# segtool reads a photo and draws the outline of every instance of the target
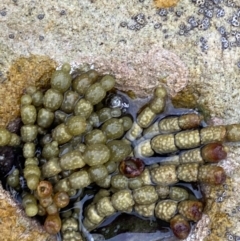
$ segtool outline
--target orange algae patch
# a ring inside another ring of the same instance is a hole
[[[0,108],[0,127],[4,127],[8,125],[8,123],[18,117],[20,112],[20,99],[23,92],[25,88],[31,85],[41,88],[46,87],[49,83],[50,78],[52,74],[56,67],[56,63],[48,57],[44,56],[31,55],[30,57],[21,57],[14,62],[10,68],[8,72],[7,81],[0,85],[0,99],[1,103]]]
[[[180,0],[154,0],[155,6],[161,8],[167,8],[176,6],[179,1]]]

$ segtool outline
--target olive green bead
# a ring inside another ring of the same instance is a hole
[[[25,142],[31,142],[35,140],[37,136],[38,132],[38,130],[37,126],[33,125],[23,125],[21,128],[20,132],[21,132],[22,141]],[[0,133],[1,135],[1,130]]]
[[[31,97],[37,90],[36,86],[31,85],[27,87],[26,90],[26,94],[30,95]]]
[[[122,137],[124,133],[124,129],[121,120],[120,120],[116,118],[113,118],[108,120],[102,125],[101,129],[106,136],[106,138],[110,140],[117,139]]]
[[[21,142],[21,140],[20,136],[16,135],[18,134],[12,133],[11,134],[11,138],[9,143],[7,144],[10,146],[19,146]]]
[[[110,197],[110,191],[105,189],[100,189],[95,195],[93,199],[93,203],[97,203],[98,201],[104,197]]]
[[[226,128],[226,140],[230,142],[236,142],[240,141],[240,134],[239,136],[240,130],[240,124],[230,124],[232,125],[227,125]]]
[[[116,171],[118,167],[117,163],[114,161],[108,161],[108,162],[103,165],[105,165],[107,169],[109,174],[110,174]]]
[[[32,203],[33,204],[28,204],[25,208],[25,212],[28,217],[33,217],[37,215],[38,211],[38,207],[37,205]]]
[[[75,172],[74,173],[70,175],[68,179],[69,179],[70,186],[74,189],[80,189],[88,186],[91,182],[90,176],[89,176],[88,172],[84,170],[79,170],[81,171]]]
[[[84,73],[85,74],[82,74],[76,78],[74,79],[72,84],[73,90],[77,91],[80,95],[84,95],[87,90],[92,84],[94,81],[94,79],[93,78],[89,78],[88,74]]]
[[[75,105],[79,98],[79,94],[77,92],[70,90],[69,90],[65,92],[64,95],[63,101],[60,109],[66,113],[68,113],[68,114],[73,112],[74,108]]]
[[[59,153],[58,143],[56,141],[52,141],[54,142],[48,143],[47,144],[43,146],[42,152],[42,156],[47,159],[49,159],[53,157],[57,157]]]
[[[139,188],[143,186],[143,182],[141,178],[140,177],[136,177],[134,178],[130,178],[128,181],[128,187],[131,189],[135,189]]]
[[[19,185],[20,181],[19,183],[19,170],[17,169],[15,169],[12,173],[7,176],[7,183],[10,187],[15,188]]]
[[[178,181],[176,170],[176,166],[174,165],[163,165],[151,169],[150,172],[151,172],[151,176],[153,183],[158,184],[164,186],[168,186],[177,183]]]
[[[159,114],[163,112],[165,107],[165,102],[166,104],[165,98],[154,97],[150,103],[149,102],[149,107],[155,114]]]
[[[51,86],[51,88],[56,90],[62,93],[63,93],[70,87],[72,80],[72,79],[71,75],[67,72],[60,70],[56,70],[52,75],[50,82]]]
[[[73,150],[64,155],[60,157],[59,163],[62,170],[73,170],[79,168],[81,168],[86,165],[85,164],[83,156],[78,150]]]
[[[98,127],[100,125],[100,121],[98,116],[96,112],[95,112],[91,113],[91,114],[88,119],[88,122],[94,127]]]
[[[52,135],[53,140],[54,140],[58,142],[58,144],[63,144],[71,140],[72,138],[72,136],[69,131],[68,127],[64,124],[63,123],[59,125],[53,130]]]
[[[96,181],[96,184],[101,187],[104,188],[110,188],[111,184],[111,176],[109,176],[111,175],[107,176],[104,178],[98,181]]]
[[[32,142],[27,142],[29,143],[25,143],[23,147],[23,154],[24,158],[31,158],[35,156],[35,144]]]
[[[103,122],[107,121],[107,120],[112,118],[111,111],[111,109],[109,108],[103,108],[98,111],[97,112],[98,118],[99,116],[99,121],[103,123]]]
[[[27,194],[23,197],[22,201],[22,204],[24,208],[27,215],[27,216],[31,217],[35,216],[38,212],[37,202],[35,197],[31,194]]]
[[[62,232],[62,237],[64,241],[84,241],[84,240],[81,234],[77,231],[74,231],[69,230],[65,231],[63,234]]]
[[[41,172],[39,167],[36,165],[29,165],[25,166],[23,173],[24,173],[24,176],[27,180],[28,176],[33,175],[38,176],[36,177],[40,177],[41,176]]]
[[[99,76],[97,71],[93,69],[91,69],[85,73],[88,75],[89,79],[90,79],[94,82],[98,79],[98,75]]]
[[[105,91],[109,91],[114,88],[115,82],[116,82],[114,77],[110,75],[105,75],[105,77],[104,75],[100,81],[101,86],[102,86]]]
[[[138,115],[137,117],[137,121],[138,125],[142,128],[145,128],[149,127],[149,126],[152,122],[156,116],[156,115],[150,108],[150,106],[149,108],[148,106],[143,109],[142,110]]]
[[[36,91],[32,96],[32,104],[36,107],[40,107],[43,103],[43,95],[42,91]]]
[[[155,203],[150,204],[144,205],[135,204],[134,207],[135,212],[141,216],[146,217],[153,217],[154,215]]]
[[[121,118],[123,127],[124,129],[124,131],[128,131],[132,127],[133,123],[132,119],[128,116],[125,116]]]
[[[97,143],[104,144],[106,143],[106,137],[101,130],[97,129],[95,129],[91,131],[86,134],[84,138],[84,141],[86,145],[99,144]]]
[[[33,105],[25,105],[21,107],[21,118],[22,122],[26,125],[27,124],[34,124],[36,120],[37,116],[37,112],[35,106]]]
[[[62,93],[55,89],[48,89],[44,95],[43,99],[43,103],[44,107],[52,111],[54,111],[60,108],[61,105],[63,100],[63,96]]]
[[[78,221],[74,218],[71,217],[64,219],[62,223],[61,231],[64,232],[68,230],[77,231],[78,231]]]
[[[112,204],[115,209],[119,211],[124,211],[131,212],[132,210],[133,204],[134,206],[134,201],[131,192],[128,190],[121,190],[115,193],[114,193],[111,199]]]
[[[27,105],[31,105],[32,101],[32,99],[31,95],[27,94],[23,94],[25,95],[22,95],[20,100],[21,104],[21,106]]]
[[[0,146],[5,146],[9,144],[11,140],[11,133],[6,129],[2,127],[0,127]]]
[[[41,127],[46,128],[51,127],[49,126],[53,123],[54,117],[54,113],[51,111],[45,108],[41,108],[38,112],[37,119],[37,124]]]
[[[80,116],[81,116],[87,119],[91,114],[93,110],[93,105],[88,100],[84,99],[80,99],[77,103],[74,108],[74,114]]]
[[[26,158],[25,160],[25,164],[24,162],[25,166],[30,165],[34,165],[38,166],[39,163],[38,158],[34,157],[30,158]]]
[[[40,180],[39,176],[34,175],[32,174],[33,175],[29,174],[27,178],[25,176],[27,183],[27,185],[30,190],[36,190],[38,185],[40,181]]]
[[[107,162],[109,160],[110,156],[110,151],[108,147],[106,145],[102,144],[94,144],[92,145],[87,147],[84,153],[84,162],[90,166],[93,166],[103,164]]]
[[[112,175],[111,182],[111,186],[117,189],[127,189],[128,185],[128,178],[120,174],[118,174],[113,176]]]
[[[170,219],[176,214],[177,210],[178,202],[171,200],[165,200],[158,202],[158,203],[155,208],[155,215],[156,217],[165,221],[169,222]]]
[[[154,94],[154,96],[160,98],[166,98],[167,96],[167,91],[165,87],[163,86],[159,86],[155,89]]]
[[[132,152],[132,148],[131,145],[128,144],[122,140],[113,140],[109,142],[108,141],[107,146],[110,150],[110,161],[119,162],[123,160]]]
[[[68,63],[63,63],[62,68],[61,66],[61,71],[68,73],[71,71],[71,65]]]
[[[96,226],[96,224],[92,223],[86,216],[83,221],[83,226],[89,231],[93,230]]]
[[[103,217],[99,216],[99,215],[94,204],[92,204],[88,206],[86,212],[86,216],[90,221],[91,222],[97,225],[101,223],[103,219]]]
[[[122,114],[122,112],[120,108],[114,108],[112,109],[111,110],[111,117],[112,117],[116,118],[121,116]]]
[[[179,187],[170,187],[170,189],[169,198],[173,200],[178,201],[187,200],[189,198],[189,194],[186,189]]]
[[[87,123],[85,118],[81,116],[72,116],[67,120],[66,124],[68,128],[69,132],[72,136],[77,136],[85,132],[87,127]]]
[[[93,106],[94,105],[95,105],[100,102],[104,99],[106,95],[106,91],[103,88],[99,83],[95,83],[91,85],[87,90],[85,94],[85,99],[91,102]]]
[[[158,199],[158,195],[156,191],[154,186],[150,186],[144,186],[137,189],[133,190],[133,198],[136,203],[141,205],[145,205],[155,203]]]
[[[106,177],[107,177],[108,173],[107,168],[103,165],[95,165],[97,166],[93,166],[88,169],[88,172],[91,180],[94,182],[98,181]]]
[[[54,192],[58,192],[62,191],[67,192],[71,189],[70,183],[68,178],[66,178],[59,180],[54,186]]]
[[[23,196],[22,200],[22,204],[24,208],[29,204],[37,204],[37,200],[36,199],[32,194],[27,193]]]
[[[104,197],[100,199],[96,204],[96,209],[98,214],[102,217],[106,217],[110,216],[115,213],[116,210],[115,209],[113,206],[109,197]]]

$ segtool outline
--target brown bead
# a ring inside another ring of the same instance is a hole
[[[188,200],[184,200],[179,203],[178,208],[179,213],[184,216],[187,220],[195,221],[195,222],[200,220],[202,216],[203,206],[203,204],[202,203],[198,201]]]
[[[206,163],[207,162],[215,163],[221,160],[226,158],[227,154],[227,153],[224,147],[221,143],[212,143],[208,144],[203,147],[202,146],[201,153],[202,157]]]
[[[55,215],[48,215],[44,223],[44,226],[46,230],[49,234],[55,235],[56,234],[60,231],[61,227],[61,220],[58,214],[53,214]]]
[[[52,193],[52,184],[48,181],[40,181],[37,187],[37,195],[41,198],[45,198],[51,195]]]
[[[189,234],[191,229],[190,226],[189,222],[181,215],[177,215],[171,219],[170,222],[170,226],[175,236],[180,239],[184,239],[188,237]]]
[[[188,114],[180,116],[178,121],[179,127],[183,130],[189,129],[193,129],[199,127],[201,122],[201,118],[198,114],[192,113],[193,114]]]
[[[70,200],[68,194],[66,192],[60,191],[62,192],[58,192],[54,195],[53,200],[55,204],[56,204],[58,208],[62,208],[66,207],[69,203]]]
[[[200,182],[209,184],[216,185],[224,183],[226,179],[226,175],[224,170],[223,168],[219,166],[208,165],[204,165],[200,167],[199,166],[198,181]]]
[[[143,171],[145,167],[145,165],[143,161],[141,159],[132,157],[128,157],[122,161],[121,162],[119,166],[120,173],[129,178],[131,178],[136,177],[140,175]]]

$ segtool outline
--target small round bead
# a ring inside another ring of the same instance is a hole
[[[60,108],[61,105],[63,100],[63,95],[58,90],[54,89],[48,89],[44,95],[43,99],[43,103],[44,107],[52,111],[54,111]]]
[[[0,127],[0,146],[4,146],[8,145],[11,139],[11,134],[7,129]]]
[[[172,200],[164,200],[159,202],[158,202],[155,208],[155,213],[156,217],[163,220],[168,222],[176,213],[177,211],[177,202]]]
[[[155,186],[144,186],[133,190],[133,198],[135,202],[136,203],[142,205],[148,205],[156,202],[158,198],[157,192],[156,191],[154,187]]]
[[[131,211],[134,204],[134,201],[131,192],[127,190],[121,190],[115,193],[114,193],[111,199],[112,204],[115,209],[119,211]]]
[[[62,66],[63,69],[61,70],[56,70],[52,75],[50,83],[51,84],[51,88],[56,90],[62,93],[63,93],[70,87],[72,79],[70,73],[69,75],[69,71],[63,71],[65,70],[69,70],[69,66],[65,65]],[[71,70],[71,67],[70,68]]]
[[[186,239],[188,236],[190,232],[191,228],[189,223],[183,216],[178,214],[179,215],[174,216],[170,221],[170,226],[175,236],[180,239]]]
[[[164,165],[162,166],[161,166],[154,168],[150,170],[151,174],[152,180],[155,184],[158,184],[164,186],[168,186],[174,184],[178,182],[176,171],[176,166],[174,165]]]
[[[100,199],[96,204],[96,209],[98,213],[101,217],[106,217],[110,216],[115,213],[115,208],[113,206],[109,197],[104,197]]]
[[[53,214],[55,215],[48,215],[44,223],[44,227],[46,231],[50,234],[54,235],[58,233],[60,231],[61,227],[61,220],[58,214]]]
[[[35,106],[33,105],[25,105],[21,107],[21,118],[22,122],[26,125],[27,124],[34,124],[36,120],[37,116],[37,112]]]
[[[43,180],[45,181],[40,181],[37,187],[37,194],[39,198],[45,198],[51,195],[52,195],[53,188],[51,183],[48,181],[47,181]]]

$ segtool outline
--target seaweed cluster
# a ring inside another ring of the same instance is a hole
[[[131,99],[125,94],[114,90],[115,80],[113,76],[109,75],[100,76],[95,70],[91,69],[85,72],[81,71],[70,75],[71,67],[65,63],[60,70],[56,70],[52,75],[50,83],[51,87],[47,91],[42,91],[32,86],[28,87],[21,99],[21,120],[23,124],[20,128],[20,136],[3,128],[0,129],[0,146],[7,151],[12,146],[21,146],[23,154],[25,160],[23,170],[15,168],[7,177],[7,182],[9,186],[21,192],[23,206],[27,215],[31,217],[38,215],[44,217],[44,228],[51,234],[56,234],[61,231],[63,240],[82,240],[82,229],[90,231],[96,228],[107,218],[118,212],[134,213],[145,218],[156,218],[169,222],[174,234],[181,239],[187,237],[190,231],[190,222],[196,222],[201,218],[204,206],[202,201],[179,183],[206,183],[212,185],[218,185],[224,183],[226,176],[223,168],[214,164],[226,157],[227,151],[223,141],[240,141],[240,124],[224,126],[203,126],[202,117],[194,111],[183,109],[174,109],[164,86],[160,86],[155,89],[153,97],[140,101]],[[85,189],[91,189],[95,196],[83,209],[83,214],[68,210],[76,200],[76,196],[80,201]],[[22,175],[26,181],[26,186],[20,184]],[[11,169],[2,168],[6,173]]]

